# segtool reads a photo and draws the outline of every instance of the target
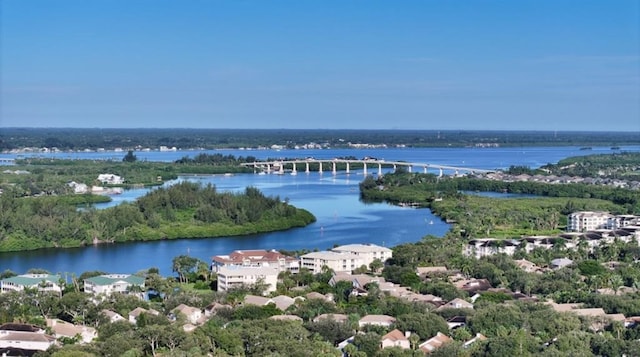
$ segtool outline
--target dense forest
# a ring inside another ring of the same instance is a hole
[[[166,188],[155,189],[134,203],[124,203],[112,208],[97,210],[90,207],[79,209],[65,196],[20,197],[12,196],[10,191],[4,192],[0,201],[0,251],[28,250],[49,247],[74,247],[98,243],[183,238],[195,238],[250,234],[280,230],[307,225],[315,220],[311,213],[294,207],[276,197],[266,197],[257,189],[249,187],[241,194],[218,192],[214,185],[203,186],[185,181]]]
[[[569,132],[523,131],[397,130],[327,130],[277,129],[265,130],[217,129],[106,129],[60,128],[0,128],[0,151],[30,147],[44,147],[62,150],[107,149],[121,148],[125,149],[150,148],[156,149],[162,146],[190,149],[200,148],[204,149],[252,147],[268,147],[275,144],[291,148],[297,145],[313,143],[327,147],[347,147],[351,143],[395,146],[402,145],[413,147],[458,147],[480,145],[519,146],[607,146],[638,145],[638,134],[633,132]]]

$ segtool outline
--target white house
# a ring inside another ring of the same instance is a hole
[[[217,273],[218,283],[217,291],[227,291],[235,287],[250,285],[260,282],[266,284],[266,293],[273,292],[276,290],[277,279],[279,271],[278,267],[220,267]]]
[[[158,316],[159,312],[153,309],[148,310],[141,307],[138,307],[130,312],[129,313],[128,318],[129,322],[135,324],[137,323],[137,319],[143,314],[148,314]]]
[[[97,180],[101,182],[103,184],[123,184],[124,182],[124,178],[114,174],[99,174],[97,178]]]
[[[84,291],[89,294],[98,295],[100,294],[109,295],[113,293],[121,293],[126,294],[134,287],[144,288],[145,280],[143,277],[127,274],[109,274],[107,275],[102,275],[90,278],[84,280]]]
[[[411,332],[407,332],[407,334],[403,333],[399,329],[395,329],[385,335],[381,339],[381,348],[383,349],[389,347],[398,347],[402,349],[407,349],[411,348],[411,344],[408,338]]]
[[[389,327],[397,321],[394,317],[386,315],[367,315],[360,319],[358,323],[360,328],[367,325],[374,325],[378,326]]]
[[[184,316],[188,322],[195,325],[200,323],[203,316],[202,311],[198,308],[193,307],[183,304],[181,304],[172,310],[176,315],[180,314]]]
[[[60,281],[61,277],[59,275],[43,274],[24,274],[0,280],[0,292],[17,291],[21,291],[26,288],[37,289],[44,292],[52,292],[60,294],[62,293],[62,288],[60,285]]]
[[[30,351],[45,351],[55,344],[56,339],[53,337],[44,333],[23,331],[4,330],[0,330],[0,349],[18,349]]]

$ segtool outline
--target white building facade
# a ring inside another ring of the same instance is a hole
[[[570,231],[581,232],[590,231],[598,229],[607,228],[607,224],[609,220],[615,216],[607,212],[599,211],[596,212],[592,211],[580,211],[569,214],[568,218],[567,229]]]
[[[24,274],[0,280],[0,292],[21,291],[25,289],[25,288],[36,289],[43,292],[51,292],[61,294],[62,292],[62,288],[60,282],[61,277],[59,275],[43,274]]]
[[[265,284],[267,293],[276,291],[276,287],[279,270],[275,267],[219,267],[217,274],[217,280],[218,282],[217,291],[227,291],[236,287],[246,286],[255,284],[259,282]]]

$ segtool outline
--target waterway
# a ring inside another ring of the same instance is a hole
[[[417,241],[426,235],[443,236],[450,226],[431,214],[430,210],[397,207],[386,204],[366,204],[359,201],[358,183],[363,179],[362,171],[355,171],[348,175],[341,172],[337,175],[300,172],[296,175],[255,175],[251,174],[186,177],[180,178],[214,184],[220,190],[242,191],[247,186],[257,187],[266,194],[289,200],[291,204],[308,210],[316,216],[317,222],[303,228],[257,235],[203,239],[189,239],[102,245],[73,249],[52,249],[0,254],[0,270],[9,269],[21,273],[33,268],[42,268],[55,273],[73,273],[78,275],[85,271],[98,270],[116,273],[131,273],[151,267],[158,267],[163,275],[171,275],[171,261],[176,255],[187,254],[209,262],[212,255],[225,254],[237,249],[249,249],[324,250],[336,245],[355,243],[373,243],[390,247],[404,243]],[[261,159],[285,157],[312,157],[325,159],[344,156],[375,157],[382,159],[492,169],[520,165],[536,167],[571,156],[611,152],[610,148],[595,148],[589,152],[573,147],[536,147],[532,148],[490,148],[484,149],[466,148],[414,149],[404,148],[360,150],[225,150],[207,151],[244,156],[251,155]],[[138,159],[153,161],[172,161],[185,156],[194,156],[203,151],[137,152]],[[71,153],[37,154],[46,157],[97,159],[119,159],[112,153]],[[117,196],[110,205],[134,199],[147,191],[131,190]],[[640,151],[640,146],[623,148],[627,151]],[[6,157],[15,158],[15,155],[0,155]]]

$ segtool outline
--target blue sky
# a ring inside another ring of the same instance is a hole
[[[640,131],[640,2],[636,0],[436,1],[317,1],[79,0],[1,0],[0,43],[1,105],[0,127],[125,127],[399,129],[601,130]]]

